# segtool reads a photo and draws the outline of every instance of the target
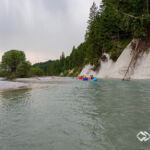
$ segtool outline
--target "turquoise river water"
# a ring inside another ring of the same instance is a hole
[[[14,91],[0,92],[0,150],[150,150],[150,139],[146,142],[140,142],[136,136],[140,131],[145,131],[150,132],[150,82],[144,81],[134,81],[130,82],[115,80],[99,80],[99,82],[95,83],[86,82],[68,78],[63,78],[62,81],[50,83],[48,86]]]

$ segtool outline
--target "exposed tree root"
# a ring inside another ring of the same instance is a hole
[[[123,80],[130,80],[131,75],[134,73],[134,70],[137,64],[138,59],[142,57],[145,51],[147,51],[150,47],[150,33],[149,31],[148,35],[140,39],[134,39],[132,43],[131,42],[132,50],[132,54],[131,52],[132,57],[128,67],[126,71],[125,70],[125,74]]]

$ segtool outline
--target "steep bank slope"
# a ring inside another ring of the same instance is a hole
[[[103,62],[102,60],[101,62],[101,66],[99,70],[99,71],[96,72],[92,71],[92,66],[90,65],[85,66],[80,75],[84,75],[88,76],[92,74],[99,78],[116,78],[123,79],[127,71],[127,70],[132,58],[132,49],[131,42],[124,50],[116,62],[111,61],[108,54],[103,54],[107,57],[107,61]],[[130,71],[128,75],[130,79],[150,79],[150,52],[148,51],[144,53],[142,57],[138,58],[135,68],[131,71]]]

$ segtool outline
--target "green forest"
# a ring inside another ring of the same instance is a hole
[[[30,66],[32,72],[27,76],[32,76],[32,74],[39,75],[44,75],[67,76],[77,76],[85,65],[90,63],[95,71],[100,65],[100,61],[105,59],[102,53],[108,53],[113,61],[116,61],[126,46],[130,43],[132,39],[139,39],[144,42],[149,37],[150,31],[150,1],[148,0],[142,1],[144,0],[103,0],[98,7],[94,2],[90,9],[88,23],[85,35],[85,41],[78,46],[77,47],[73,46],[72,51],[70,55],[66,57],[63,51],[59,60],[51,61],[52,60],[42,63],[38,63],[31,66],[29,62],[24,61],[14,70],[9,70],[13,72],[20,72],[16,70],[21,70],[22,65]],[[23,77],[27,75],[21,75],[18,73],[18,77],[19,76]],[[36,73],[39,71],[41,73]],[[6,63],[1,63],[4,64]]]
[[[23,78],[28,77],[43,76],[45,74],[44,71],[37,66],[32,66],[30,62],[26,60],[26,57],[24,52],[23,51],[15,50],[11,50],[9,51],[4,53],[4,55],[2,57],[2,61],[0,65],[0,77],[6,77],[6,78],[11,80],[18,77]]]
[[[45,73],[51,75],[73,76],[77,76],[85,65],[89,63],[94,66],[93,69],[97,69],[100,65],[100,60],[106,59],[103,57],[103,53],[108,53],[113,61],[116,61],[126,46],[130,43],[133,38],[139,39],[144,41],[149,35],[150,21],[150,17],[149,13],[150,9],[150,1],[148,0],[142,1],[144,0],[103,0],[101,4],[98,6],[94,2],[90,9],[88,24],[86,31],[85,37],[85,41],[77,47],[73,46],[70,56],[65,57],[64,52],[60,57],[60,59],[55,61],[51,62],[50,66]],[[42,69],[42,65],[38,66],[44,71],[46,70]],[[45,65],[44,63],[43,69]]]

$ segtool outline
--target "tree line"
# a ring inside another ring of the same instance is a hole
[[[23,73],[22,68],[29,70],[28,67],[32,68],[28,76],[32,76],[33,72],[40,70],[41,74],[47,75],[66,76],[77,76],[82,69],[86,64],[92,64],[94,70],[100,67],[100,60],[105,60],[104,53],[108,53],[113,61],[116,61],[124,49],[134,37],[135,38],[143,40],[150,35],[150,1],[148,0],[142,1],[144,0],[103,0],[98,7],[94,2],[90,9],[88,23],[85,35],[85,41],[78,46],[77,47],[73,46],[72,51],[70,55],[66,57],[64,51],[58,60],[50,61],[52,60],[42,63],[38,63],[32,66],[25,60],[24,56],[19,56],[23,58],[23,62],[20,62],[18,66],[11,69],[2,62],[2,66],[4,65],[7,68],[1,67],[5,70],[13,72],[19,76],[26,76],[18,73]],[[5,60],[5,57],[2,59]]]
[[[74,46],[70,55],[71,56],[64,57],[64,52],[59,60],[52,62],[49,69],[49,75],[67,75],[76,76],[86,64],[90,64],[94,66],[93,69],[97,69],[100,65],[100,60],[105,60],[104,53],[108,53],[113,61],[116,61],[126,46],[130,43],[133,38],[140,38],[141,40],[150,33],[150,14],[149,16],[150,8],[150,1],[148,0],[142,1],[144,0],[103,0],[98,7],[95,2],[91,5],[88,23],[85,36],[85,41],[77,47]]]
[[[23,78],[27,77],[40,76],[44,75],[44,73],[42,69],[41,69],[37,66],[32,66],[30,62],[26,60],[26,57],[24,52],[23,51],[15,50],[11,50],[7,52],[2,56],[2,61],[0,65],[0,76],[2,77],[6,77],[8,79],[13,79],[18,77]]]

